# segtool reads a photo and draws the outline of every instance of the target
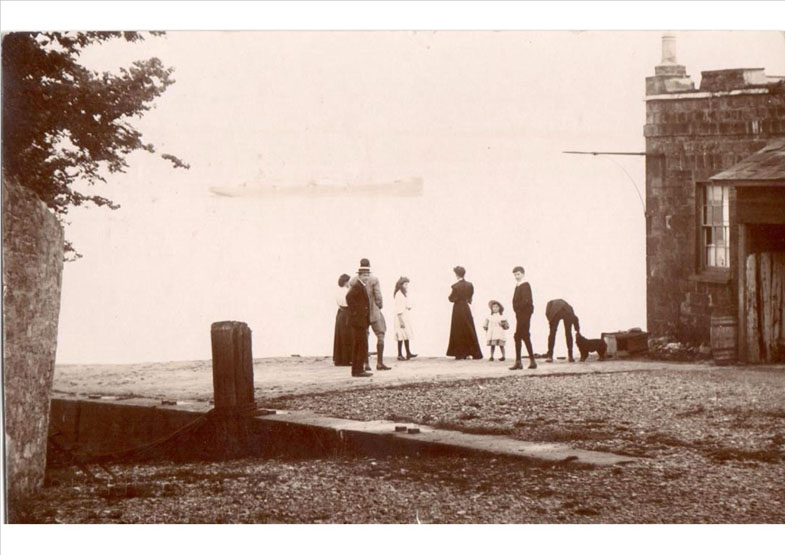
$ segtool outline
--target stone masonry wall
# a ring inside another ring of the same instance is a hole
[[[13,515],[15,505],[42,485],[45,467],[51,391],[55,358],[64,252],[62,228],[55,217],[31,191],[9,182],[2,178],[3,209],[3,364],[6,492],[8,512]]]
[[[735,188],[730,191],[730,270],[725,278],[700,272],[699,208],[696,204],[697,185],[763,147],[770,138],[785,135],[785,89],[780,85],[769,86],[769,93],[757,94],[747,91],[736,91],[732,94],[684,94],[647,100],[644,133],[646,140],[647,162],[647,294],[648,331],[653,335],[672,335],[682,341],[709,343],[711,313],[736,313],[738,235],[735,225]]]

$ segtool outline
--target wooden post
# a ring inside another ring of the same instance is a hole
[[[250,328],[244,322],[225,321],[213,323],[211,327],[211,333],[213,364],[214,407],[218,408],[233,407],[254,402],[253,375],[253,366]]]
[[[224,321],[211,324],[211,336],[213,363],[214,406],[217,409],[228,409],[227,413],[218,415],[215,430],[215,444],[221,456],[232,456],[246,454],[250,439],[247,418],[238,413],[230,413],[231,409],[240,407],[254,402],[253,375],[253,365],[250,328],[244,322]]]

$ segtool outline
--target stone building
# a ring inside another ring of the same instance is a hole
[[[777,150],[780,138],[785,138],[785,78],[768,76],[759,68],[703,71],[699,89],[676,59],[674,38],[666,35],[663,39],[661,64],[655,67],[655,75],[646,79],[646,121],[644,135],[646,140],[647,268],[647,325],[650,336],[675,336],[679,341],[709,344],[713,318],[732,319],[740,358],[747,360],[746,344],[758,341],[756,337],[747,338],[747,323],[744,309],[746,257],[753,252],[785,251],[785,189],[772,172],[764,182],[734,180],[736,173],[722,174],[727,170],[750,163],[751,156],[767,148]],[[771,155],[764,165],[772,163]]]

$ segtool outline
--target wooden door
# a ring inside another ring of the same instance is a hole
[[[751,363],[767,362],[785,362],[785,252],[763,252],[748,255],[746,262],[746,289],[745,287],[747,361]]]

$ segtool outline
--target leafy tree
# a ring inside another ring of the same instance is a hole
[[[74,190],[73,184],[105,182],[107,173],[123,172],[127,168],[126,157],[137,149],[155,152],[154,146],[143,141],[141,133],[134,128],[132,120],[152,108],[154,102],[174,81],[171,76],[174,68],[165,68],[158,58],[138,61],[116,73],[92,71],[79,64],[80,53],[88,46],[115,39],[133,42],[144,40],[144,35],[133,32],[34,32],[7,33],[2,40],[2,144],[3,170],[6,176],[31,189],[60,217],[71,207],[89,203],[114,209],[120,207],[110,200],[97,195],[86,195]],[[173,155],[161,154],[176,167],[190,167]]]

